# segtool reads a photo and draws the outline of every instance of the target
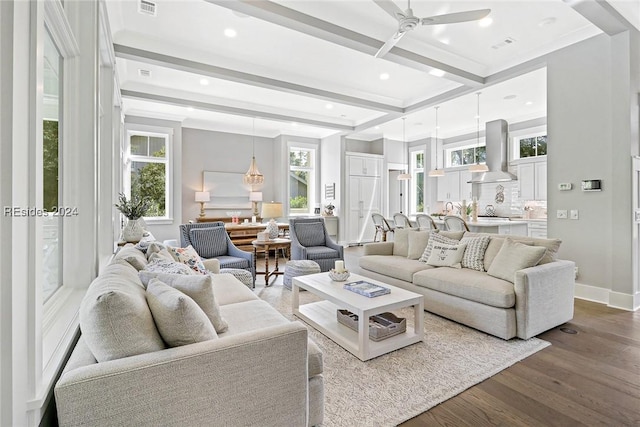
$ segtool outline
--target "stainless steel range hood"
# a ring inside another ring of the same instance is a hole
[[[486,152],[486,164],[490,171],[482,173],[474,173],[470,183],[488,183],[510,181],[517,180],[516,176],[508,172],[508,123],[504,120],[500,119],[489,122],[485,124]]]

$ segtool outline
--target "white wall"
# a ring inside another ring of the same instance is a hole
[[[637,97],[639,87],[631,82],[628,43],[624,34],[612,38],[605,35],[599,36],[569,47],[550,55],[547,62],[548,102],[548,117],[547,121],[549,142],[548,167],[548,235],[562,239],[559,257],[575,261],[579,269],[577,295],[610,303],[615,306],[632,308],[631,300],[638,289],[634,289],[633,266],[631,243],[632,230],[631,215],[631,150],[638,145],[631,136],[631,97]],[[584,192],[580,190],[581,180],[602,179],[602,192]],[[579,220],[557,219],[555,214],[558,209],[579,209]],[[570,191],[557,191],[557,183],[571,182],[575,188]]]
[[[334,214],[340,217],[341,209],[341,201],[343,185],[342,174],[341,175],[343,157],[341,146],[341,135],[334,135],[321,140],[320,150],[321,164],[320,172],[321,180],[321,196],[322,206],[328,205],[329,200],[324,197],[324,185],[335,184],[335,199],[330,201],[335,207]],[[345,224],[339,224],[339,233],[343,227],[340,226]]]

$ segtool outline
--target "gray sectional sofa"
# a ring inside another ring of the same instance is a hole
[[[419,260],[431,236],[431,232],[414,229],[396,230],[393,242],[370,243],[364,246],[364,255],[359,260],[359,265],[365,275],[424,295],[424,308],[428,311],[496,336],[505,339],[516,337],[526,339],[571,320],[573,316],[574,278],[574,262],[555,259],[560,244],[559,240],[464,232],[440,232],[441,234],[455,239],[489,236],[489,242],[483,254],[481,271],[468,268],[436,267]],[[518,249],[500,252],[508,237],[511,246],[516,243],[531,247],[544,247],[542,259],[534,266],[517,270],[503,278],[495,277],[487,273],[505,267],[505,263],[518,263],[521,246],[512,246]]]
[[[213,294],[226,330],[217,334],[217,338],[170,348],[158,338],[160,327],[154,311],[152,320],[147,305],[150,282],[146,291],[138,271],[147,265],[146,257],[134,247],[128,247],[120,251],[114,260],[90,285],[80,310],[81,336],[55,388],[55,398],[60,426],[114,426],[118,425],[155,426],[163,425],[206,426],[254,425],[271,426],[295,425],[300,426],[322,424],[324,408],[323,360],[321,351],[307,336],[307,329],[301,323],[289,321],[267,303],[261,300],[246,286],[229,274],[211,274]],[[105,347],[109,337],[104,323],[93,325],[96,307],[109,312],[102,314],[116,322],[121,320],[127,330],[119,332],[111,348]],[[131,355],[122,358],[120,343],[129,340],[123,345]],[[113,314],[120,309],[126,305],[136,309]],[[100,301],[106,298],[116,303],[106,306]],[[212,270],[217,260],[205,266]],[[161,281],[167,276],[157,275]]]

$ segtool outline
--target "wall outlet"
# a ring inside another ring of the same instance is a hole
[[[577,279],[579,271],[578,266],[575,266],[574,273],[575,273],[574,277]]]
[[[570,219],[574,220],[578,220],[579,218],[579,211],[577,210],[571,210],[570,213]]]
[[[568,212],[566,211],[568,210],[557,210],[557,215],[555,216],[559,219],[567,219]]]

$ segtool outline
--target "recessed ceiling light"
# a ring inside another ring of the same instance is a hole
[[[200,80],[200,84],[204,86],[205,86],[209,85],[209,81],[207,79],[203,78],[201,79]]]
[[[448,38],[442,38],[438,40],[443,44],[448,45],[450,44],[450,39]]]
[[[423,124],[423,122],[415,122],[414,125],[418,126],[422,126]]]
[[[433,68],[429,73],[429,74],[437,77],[441,77],[445,75],[445,72],[442,70]]]
[[[480,27],[487,27],[491,25],[493,21],[491,17],[488,17],[484,18],[477,22]]]
[[[237,36],[237,31],[231,28],[228,28],[224,30],[224,35],[229,38],[233,38]]]
[[[557,19],[554,17],[549,17],[539,21],[538,25],[539,27],[543,27],[555,24]]]
[[[327,103],[325,106],[326,109],[331,109],[333,108],[333,104]]]
[[[380,129],[380,126],[375,126],[375,128],[376,130]]]
[[[381,73],[379,77],[381,81],[382,80],[388,80],[390,77],[391,76],[387,73]]]
[[[294,127],[297,127],[299,125],[295,122],[293,122],[290,124]]]
[[[518,96],[514,94],[511,94],[506,96],[502,99],[509,100],[514,99]]]
[[[533,102],[532,101],[529,101],[525,102],[525,106],[526,104],[528,106],[533,104]]]
[[[187,106],[187,110],[190,112],[193,112],[194,110],[194,108],[190,106],[188,108]]]

